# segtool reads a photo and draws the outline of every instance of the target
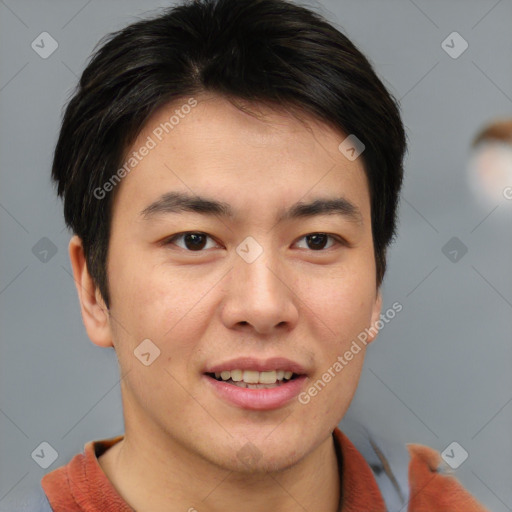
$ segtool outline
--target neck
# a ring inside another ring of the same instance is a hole
[[[295,512],[299,510],[337,512],[340,499],[340,478],[333,436],[330,436],[299,462],[285,469],[271,473],[241,474],[222,468],[192,453],[184,447],[169,441],[168,437],[162,440],[164,444],[157,442],[153,435],[138,436],[127,428],[124,439],[105,452],[99,459],[100,466],[119,493],[131,507],[139,512],[224,512],[228,510],[239,510],[242,504],[245,512],[261,512],[271,510],[281,512]]]

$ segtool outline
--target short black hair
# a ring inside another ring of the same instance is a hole
[[[153,112],[167,103],[203,93],[214,93],[233,101],[251,102],[304,113],[348,135],[355,135],[365,146],[362,157],[369,186],[377,287],[381,284],[386,268],[386,249],[395,235],[398,198],[403,178],[403,160],[406,149],[406,140],[397,102],[379,79],[368,60],[345,35],[312,10],[286,0],[193,0],[165,9],[156,16],[136,22],[117,32],[107,35],[91,57],[66,108],[54,156],[52,175],[59,196],[63,197],[66,225],[81,238],[88,269],[107,306],[110,301],[106,270],[114,190],[100,200],[94,192],[111,178],[121,166],[125,152],[134,141]]]

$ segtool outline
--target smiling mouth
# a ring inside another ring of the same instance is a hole
[[[251,370],[234,370],[226,371],[211,373],[206,373],[207,376],[218,381],[233,385],[241,388],[254,389],[269,389],[281,386],[299,377],[299,375],[290,371],[280,370],[266,371],[262,372]]]

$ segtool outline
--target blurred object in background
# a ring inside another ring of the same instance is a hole
[[[469,158],[468,169],[470,186],[478,202],[485,208],[494,208],[499,205],[503,206],[500,210],[512,211],[512,119],[497,120],[486,126],[475,138],[472,143],[472,148]]]

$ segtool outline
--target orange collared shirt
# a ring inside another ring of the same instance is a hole
[[[98,457],[113,445],[121,440],[123,435],[114,438],[88,442],[84,448],[84,453],[78,454],[66,465],[60,467],[44,476],[41,483],[54,512],[135,512],[119,494],[108,479],[98,462]],[[440,511],[488,512],[458,481],[455,477],[438,473],[436,469],[441,459],[440,453],[426,446],[409,444],[408,448],[410,456],[409,467],[409,492],[408,512],[435,512]],[[386,506],[372,471],[365,459],[343,432],[336,427],[333,434],[340,469],[341,481],[341,500],[339,512],[386,512]]]

